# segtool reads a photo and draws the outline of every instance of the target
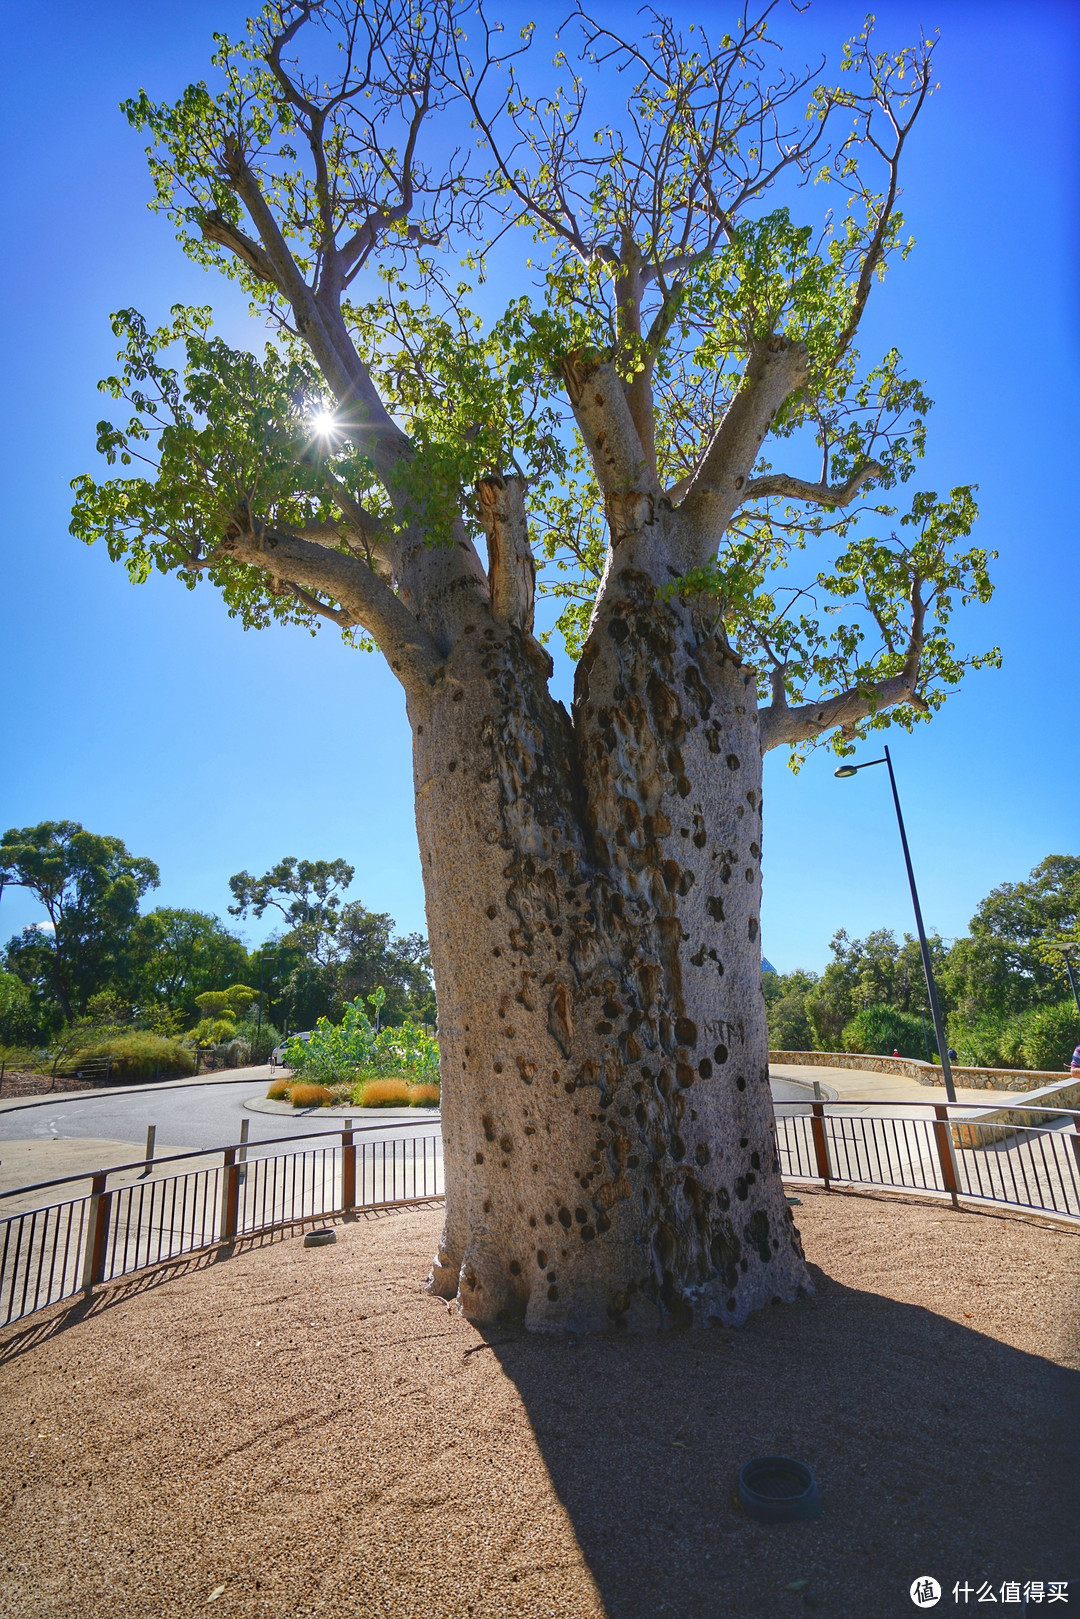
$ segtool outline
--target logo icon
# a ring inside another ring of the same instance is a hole
[[[941,1599],[941,1587],[938,1581],[930,1576],[920,1576],[914,1580],[910,1588],[910,1597],[916,1607],[925,1609],[936,1606]]]

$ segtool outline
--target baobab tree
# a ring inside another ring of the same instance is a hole
[[[827,742],[842,752],[870,729],[926,720],[967,669],[996,655],[961,656],[947,636],[953,606],[989,596],[985,553],[964,546],[975,514],[970,487],[896,500],[922,455],[927,398],[894,349],[865,361],[855,343],[872,286],[907,249],[898,202],[902,155],[931,90],[931,42],[882,53],[865,32],[846,45],[833,82],[823,64],[792,72],[770,30],[798,17],[771,4],[717,40],[651,12],[640,37],[624,37],[580,8],[562,29],[553,66],[531,27],[511,41],[478,4],[446,0],[277,0],[234,42],[218,35],[212,78],[159,105],[144,92],[126,106],[131,124],[147,133],[155,196],[189,256],[238,280],[271,333],[261,358],[214,336],[209,311],[178,308],[159,330],[130,309],[113,318],[125,348],[105,390],[131,407],[127,422],[99,425],[99,449],[122,470],[106,482],[78,479],[73,532],[107,544],[136,581],[155,569],[213,583],[245,625],[329,623],[385,657],[404,688],[414,747],[416,816],[439,1012],[447,1207],[429,1286],[476,1320],[519,1319],[536,1331],[741,1321],[757,1306],[794,1297],[808,1278],[775,1161],[760,970],[762,754]],[[557,629],[577,663],[572,712],[551,695],[552,660],[533,626],[537,590],[557,597]]]

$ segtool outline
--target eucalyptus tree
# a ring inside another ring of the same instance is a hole
[[[962,654],[948,637],[952,609],[990,594],[985,554],[965,543],[976,511],[970,486],[897,498],[923,451],[928,396],[894,349],[864,359],[856,339],[873,286],[908,248],[898,204],[901,161],[932,87],[930,42],[884,53],[865,32],[846,45],[837,69],[790,70],[770,32],[782,14],[769,4],[717,39],[648,12],[641,36],[624,37],[579,9],[563,28],[553,65],[531,26],[513,40],[474,5],[448,0],[278,0],[236,42],[218,35],[212,77],[166,105],[141,92],[126,114],[148,137],[155,198],[191,258],[237,279],[272,331],[262,356],[233,349],[212,332],[210,311],[179,308],[160,330],[129,309],[114,318],[125,348],[105,389],[128,408],[98,436],[117,477],[78,480],[73,532],[106,543],[136,581],[155,569],[214,584],[244,624],[332,625],[385,657],[404,689],[414,745],[416,812],[439,1014],[448,1208],[429,1286],[479,1321],[511,1316],[538,1330],[740,1320],[808,1283],[775,1160],[760,972],[762,753],[828,741],[841,752],[871,729],[926,720],[967,669],[995,656]],[[578,663],[571,713],[550,693],[552,662],[533,620],[537,591],[554,594],[558,628]]]
[[[6,964],[56,1002],[67,1024],[72,1025],[92,996],[129,977],[132,934],[137,924],[139,900],[160,881],[158,866],[148,858],[132,856],[120,838],[92,833],[76,822],[63,821],[7,830],[0,841],[0,886],[24,887],[45,910],[49,923],[28,930],[8,944]]]

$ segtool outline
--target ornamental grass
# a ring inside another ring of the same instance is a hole
[[[286,1079],[280,1079],[273,1082],[266,1093],[268,1100],[287,1100],[293,1081]]]
[[[354,1098],[361,1107],[408,1107],[411,1103],[412,1088],[404,1077],[372,1078],[361,1083],[358,1088],[358,1096],[354,1091]]]
[[[409,1086],[410,1107],[423,1107],[438,1106],[440,1101],[440,1085],[431,1081]]]
[[[288,1092],[288,1098],[294,1108],[330,1105],[334,1100],[334,1093],[327,1087],[317,1083],[300,1082],[290,1084]]]

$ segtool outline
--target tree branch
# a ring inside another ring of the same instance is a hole
[[[282,583],[283,588],[287,588],[304,607],[336,624],[343,629],[350,628],[359,621],[345,609],[336,610],[316,598],[293,581],[285,580]]]
[[[612,362],[585,360],[577,355],[568,355],[560,362],[571,407],[589,453],[604,500],[614,545],[650,522],[661,491],[654,469],[648,463],[633,418],[622,380]]]
[[[760,712],[760,739],[763,753],[781,744],[792,744],[812,740],[828,730],[855,724],[885,709],[903,703],[924,706],[907,674],[903,673],[863,688],[853,688],[830,698],[793,708],[775,702]]]
[[[493,613],[502,621],[516,625],[526,633],[531,633],[533,625],[536,567],[529,536],[524,496],[525,486],[521,477],[491,477],[477,484],[479,515],[487,536],[489,555],[489,578]]]
[[[809,362],[805,346],[776,335],[750,355],[742,380],[680,502],[679,510],[701,533],[703,552],[707,554],[713,541],[725,530],[745,495],[745,488],[763,442],[775,416],[792,391],[805,382]]]
[[[918,574],[913,577],[910,594],[912,617],[908,646],[902,671],[898,674],[865,686],[851,688],[830,698],[792,708],[787,704],[783,667],[775,668],[771,677],[773,700],[759,715],[761,745],[763,753],[779,745],[809,741],[834,728],[853,725],[885,709],[905,703],[924,710],[927,706],[917,690],[920,660],[924,642],[925,605],[921,592],[922,581]]]
[[[204,237],[223,246],[244,262],[257,277],[268,284],[279,286],[277,274],[268,256],[258,244],[237,227],[233,225],[217,210],[206,212],[201,221],[201,230]]]
[[[252,566],[297,589],[320,593],[340,603],[349,623],[358,623],[373,637],[407,690],[420,689],[435,679],[443,660],[436,645],[389,586],[359,559],[280,529],[270,527],[245,515],[233,525],[217,553]]]
[[[884,470],[880,463],[872,461],[856,472],[842,485],[828,485],[823,480],[817,484],[785,474],[775,474],[748,480],[743,489],[740,504],[753,500],[779,496],[811,502],[824,506],[841,507],[848,505],[859,492],[865,483],[881,476]]]

